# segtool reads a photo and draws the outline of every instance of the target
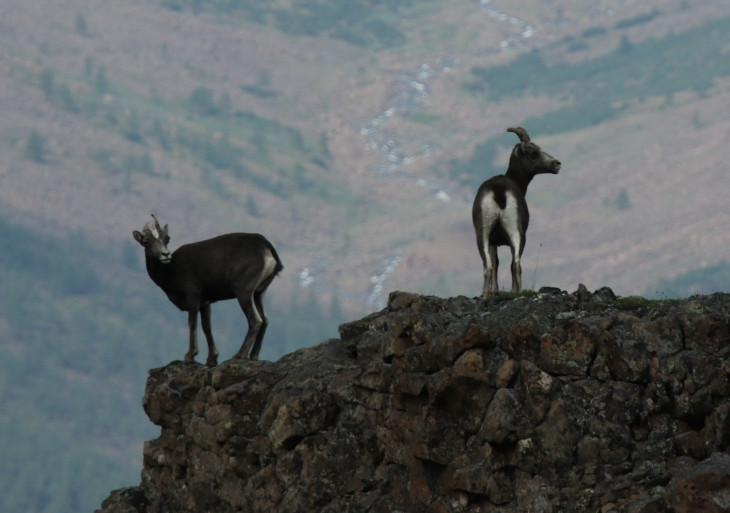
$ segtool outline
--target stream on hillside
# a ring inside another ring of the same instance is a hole
[[[454,196],[451,186],[418,176],[404,168],[415,159],[428,158],[438,146],[438,142],[411,138],[385,127],[390,119],[396,117],[407,119],[425,110],[425,105],[431,94],[431,85],[436,78],[458,66],[467,66],[476,55],[460,55],[441,59],[435,62],[421,62],[397,75],[393,82],[383,108],[371,118],[360,125],[360,131],[367,147],[382,154],[380,161],[372,171],[374,175],[383,179],[401,181],[424,189],[426,193],[444,202],[452,201]],[[333,295],[341,299],[357,302],[378,309],[385,307],[387,296],[385,286],[388,277],[395,271],[402,259],[402,255],[396,253],[383,256],[372,272],[368,291],[360,294],[349,293],[334,283],[329,283],[321,278],[332,263],[329,257],[318,258],[300,271],[298,284],[305,288],[311,288],[316,293]],[[477,10],[483,15],[518,28],[490,49],[488,53],[522,52],[538,47],[543,43],[538,36],[539,28],[496,7],[491,0],[477,0]]]

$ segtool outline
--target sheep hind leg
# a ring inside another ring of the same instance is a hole
[[[208,349],[208,354],[206,362],[207,366],[213,367],[217,365],[218,357],[219,353],[215,345],[212,333],[211,322],[211,309],[210,304],[206,303],[200,309],[202,329],[206,338]]]
[[[474,224],[477,235],[477,244],[483,263],[484,286],[481,298],[484,300],[497,293],[498,289],[497,280],[497,271],[499,263],[497,255],[497,246],[490,244],[490,237],[500,218],[500,213],[497,205],[486,197],[482,202],[478,211],[474,216]]]
[[[262,342],[268,326],[268,319],[264,312],[263,303],[263,298],[264,292],[262,291],[254,293],[254,301],[255,307],[262,321],[261,325],[259,329],[252,349],[250,353],[250,358],[253,360],[258,360],[258,356],[261,348]]]
[[[198,308],[191,308],[188,312],[189,340],[189,347],[188,351],[185,355],[184,360],[187,362],[195,362],[195,357],[198,353],[197,336],[197,322]]]
[[[250,358],[249,353],[260,331],[263,324],[263,320],[260,315],[255,305],[253,292],[238,297],[239,303],[248,321],[248,330],[242,345],[238,352],[234,355],[233,359],[241,359]]]
[[[268,321],[263,308],[263,297],[264,293],[276,275],[277,262],[271,254],[263,260],[262,265],[257,271],[255,280],[245,279],[242,283],[253,283],[252,291],[248,286],[244,286],[244,292],[238,296],[239,303],[248,321],[249,328],[241,348],[233,358],[246,358],[257,360],[264,334],[268,325]]]
[[[520,292],[522,288],[521,274],[522,274],[520,254],[522,252],[516,250],[514,245],[511,245],[512,259],[511,269],[512,279],[512,287],[511,291],[514,293]]]
[[[482,296],[482,299],[486,299],[491,296],[496,295],[498,291],[498,286],[497,273],[499,262],[497,251],[497,246],[489,245],[485,253],[484,270],[484,284]]]

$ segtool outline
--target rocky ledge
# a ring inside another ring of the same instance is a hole
[[[582,286],[573,294],[546,288],[536,294],[484,301],[462,297],[445,299],[393,292],[385,310],[340,327],[340,337],[290,354],[275,362],[226,362],[214,368],[176,362],[150,372],[143,403],[150,420],[162,428],[160,437],[145,444],[141,485],[113,492],[99,510],[106,513],[219,512],[532,512],[730,512],[730,325],[730,296],[723,293],[668,302],[616,297],[607,287],[591,293]]]

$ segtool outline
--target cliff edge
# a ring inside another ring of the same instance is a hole
[[[143,403],[150,420],[162,428],[160,437],[145,444],[141,485],[112,492],[102,505],[102,513],[225,512],[532,512],[730,512],[730,307],[730,295],[697,296],[677,301],[649,301],[639,298],[616,298],[608,287],[591,293],[582,286],[572,294],[550,288],[514,299],[484,301],[462,297],[443,299],[394,291],[385,310],[340,327],[340,337],[290,354],[275,362],[226,362],[214,368],[178,362],[150,371]]]

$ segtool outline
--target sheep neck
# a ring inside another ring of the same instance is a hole
[[[146,257],[146,266],[148,274],[155,284],[164,290],[168,290],[169,279],[171,268],[171,263],[164,264],[154,257]]]
[[[518,186],[521,191],[523,195],[526,195],[527,188],[532,179],[534,175],[533,175],[520,167],[511,162],[509,167],[505,175],[509,178]]]

